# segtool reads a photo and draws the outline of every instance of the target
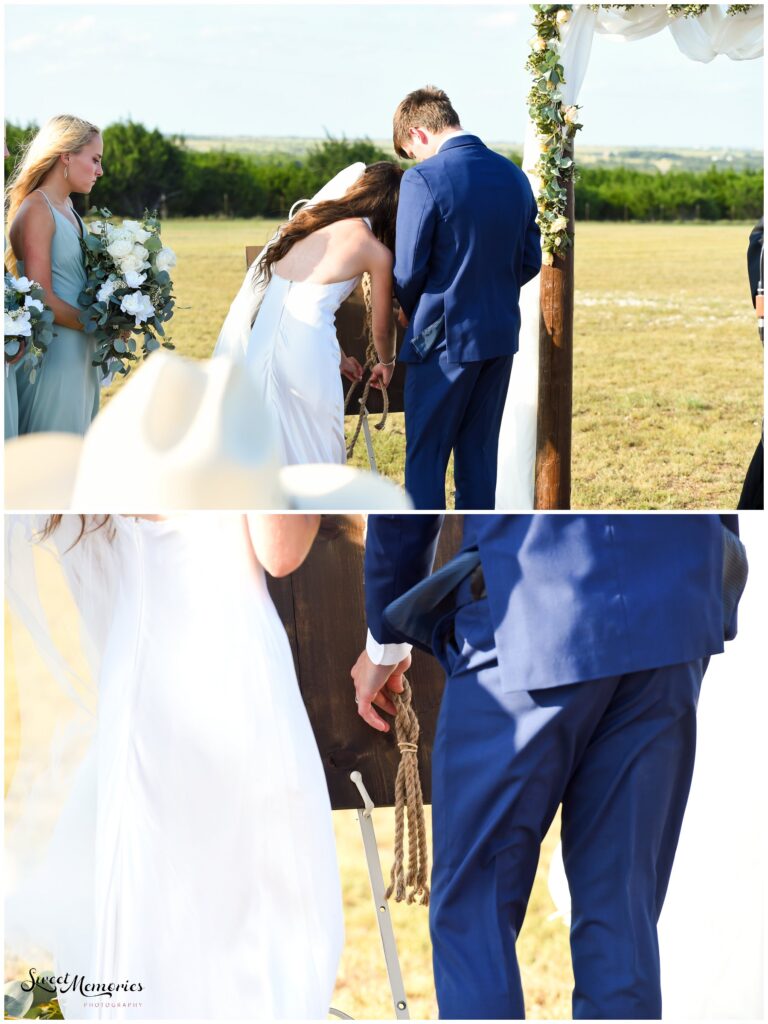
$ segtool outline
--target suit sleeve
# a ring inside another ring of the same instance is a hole
[[[756,225],[750,234],[747,255],[747,264],[750,289],[753,305],[756,305],[756,298],[760,276],[760,266],[763,243],[763,218],[761,218]]]
[[[522,285],[531,280],[540,272],[542,263],[542,255],[540,237],[540,231],[536,221],[538,211],[535,200],[531,191],[531,209],[526,229],[523,258],[523,272]]]
[[[405,172],[401,181],[396,226],[396,254],[394,271],[396,296],[406,315],[410,318],[427,280],[433,240],[439,218],[439,214],[431,192],[424,178],[414,167]]]
[[[368,516],[365,558],[365,593],[366,613],[369,631],[375,641],[379,644],[397,643],[401,639],[384,624],[383,613],[386,606],[430,574],[433,564],[443,517],[439,515],[372,515]]]
[[[737,536],[739,536],[739,518],[737,514],[720,514],[721,523]]]

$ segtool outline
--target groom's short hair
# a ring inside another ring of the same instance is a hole
[[[422,127],[433,133],[438,133],[447,128],[460,127],[460,120],[447,95],[444,91],[434,86],[427,86],[410,93],[399,103],[393,118],[393,143],[396,154],[408,160],[408,155],[403,148],[409,140],[409,128]]]

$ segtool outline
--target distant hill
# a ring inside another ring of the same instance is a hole
[[[711,167],[740,169],[761,169],[763,165],[763,152],[758,150],[633,148],[629,147],[580,147],[577,139],[577,160],[585,167],[627,167],[641,171],[665,173],[670,170],[704,171]],[[197,151],[221,150],[255,156],[282,155],[299,159],[313,146],[321,143],[323,139],[292,136],[188,136],[183,139],[189,149]],[[522,142],[492,141],[488,145],[496,151],[508,155],[522,153]],[[394,156],[390,139],[371,139],[375,145]]]

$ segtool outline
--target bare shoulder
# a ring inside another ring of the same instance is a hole
[[[393,260],[392,253],[375,235],[364,218],[353,218],[345,222],[350,225],[350,235],[354,234],[355,240],[372,260],[385,264]]]
[[[49,228],[52,233],[55,225],[51,211],[43,195],[34,190],[22,200],[14,219],[14,227],[37,230]]]
[[[366,250],[368,257],[373,269],[391,272],[394,264],[394,256],[391,250],[378,239],[365,225],[368,235],[366,243]]]

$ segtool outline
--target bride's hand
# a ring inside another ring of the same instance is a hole
[[[363,376],[363,369],[360,363],[355,357],[346,355],[342,353],[340,361],[340,370],[342,375],[352,382],[356,382],[361,380]]]
[[[390,366],[386,366],[382,363],[378,363],[372,368],[370,378],[371,386],[380,390],[382,387],[388,387],[394,372],[394,364]]]

